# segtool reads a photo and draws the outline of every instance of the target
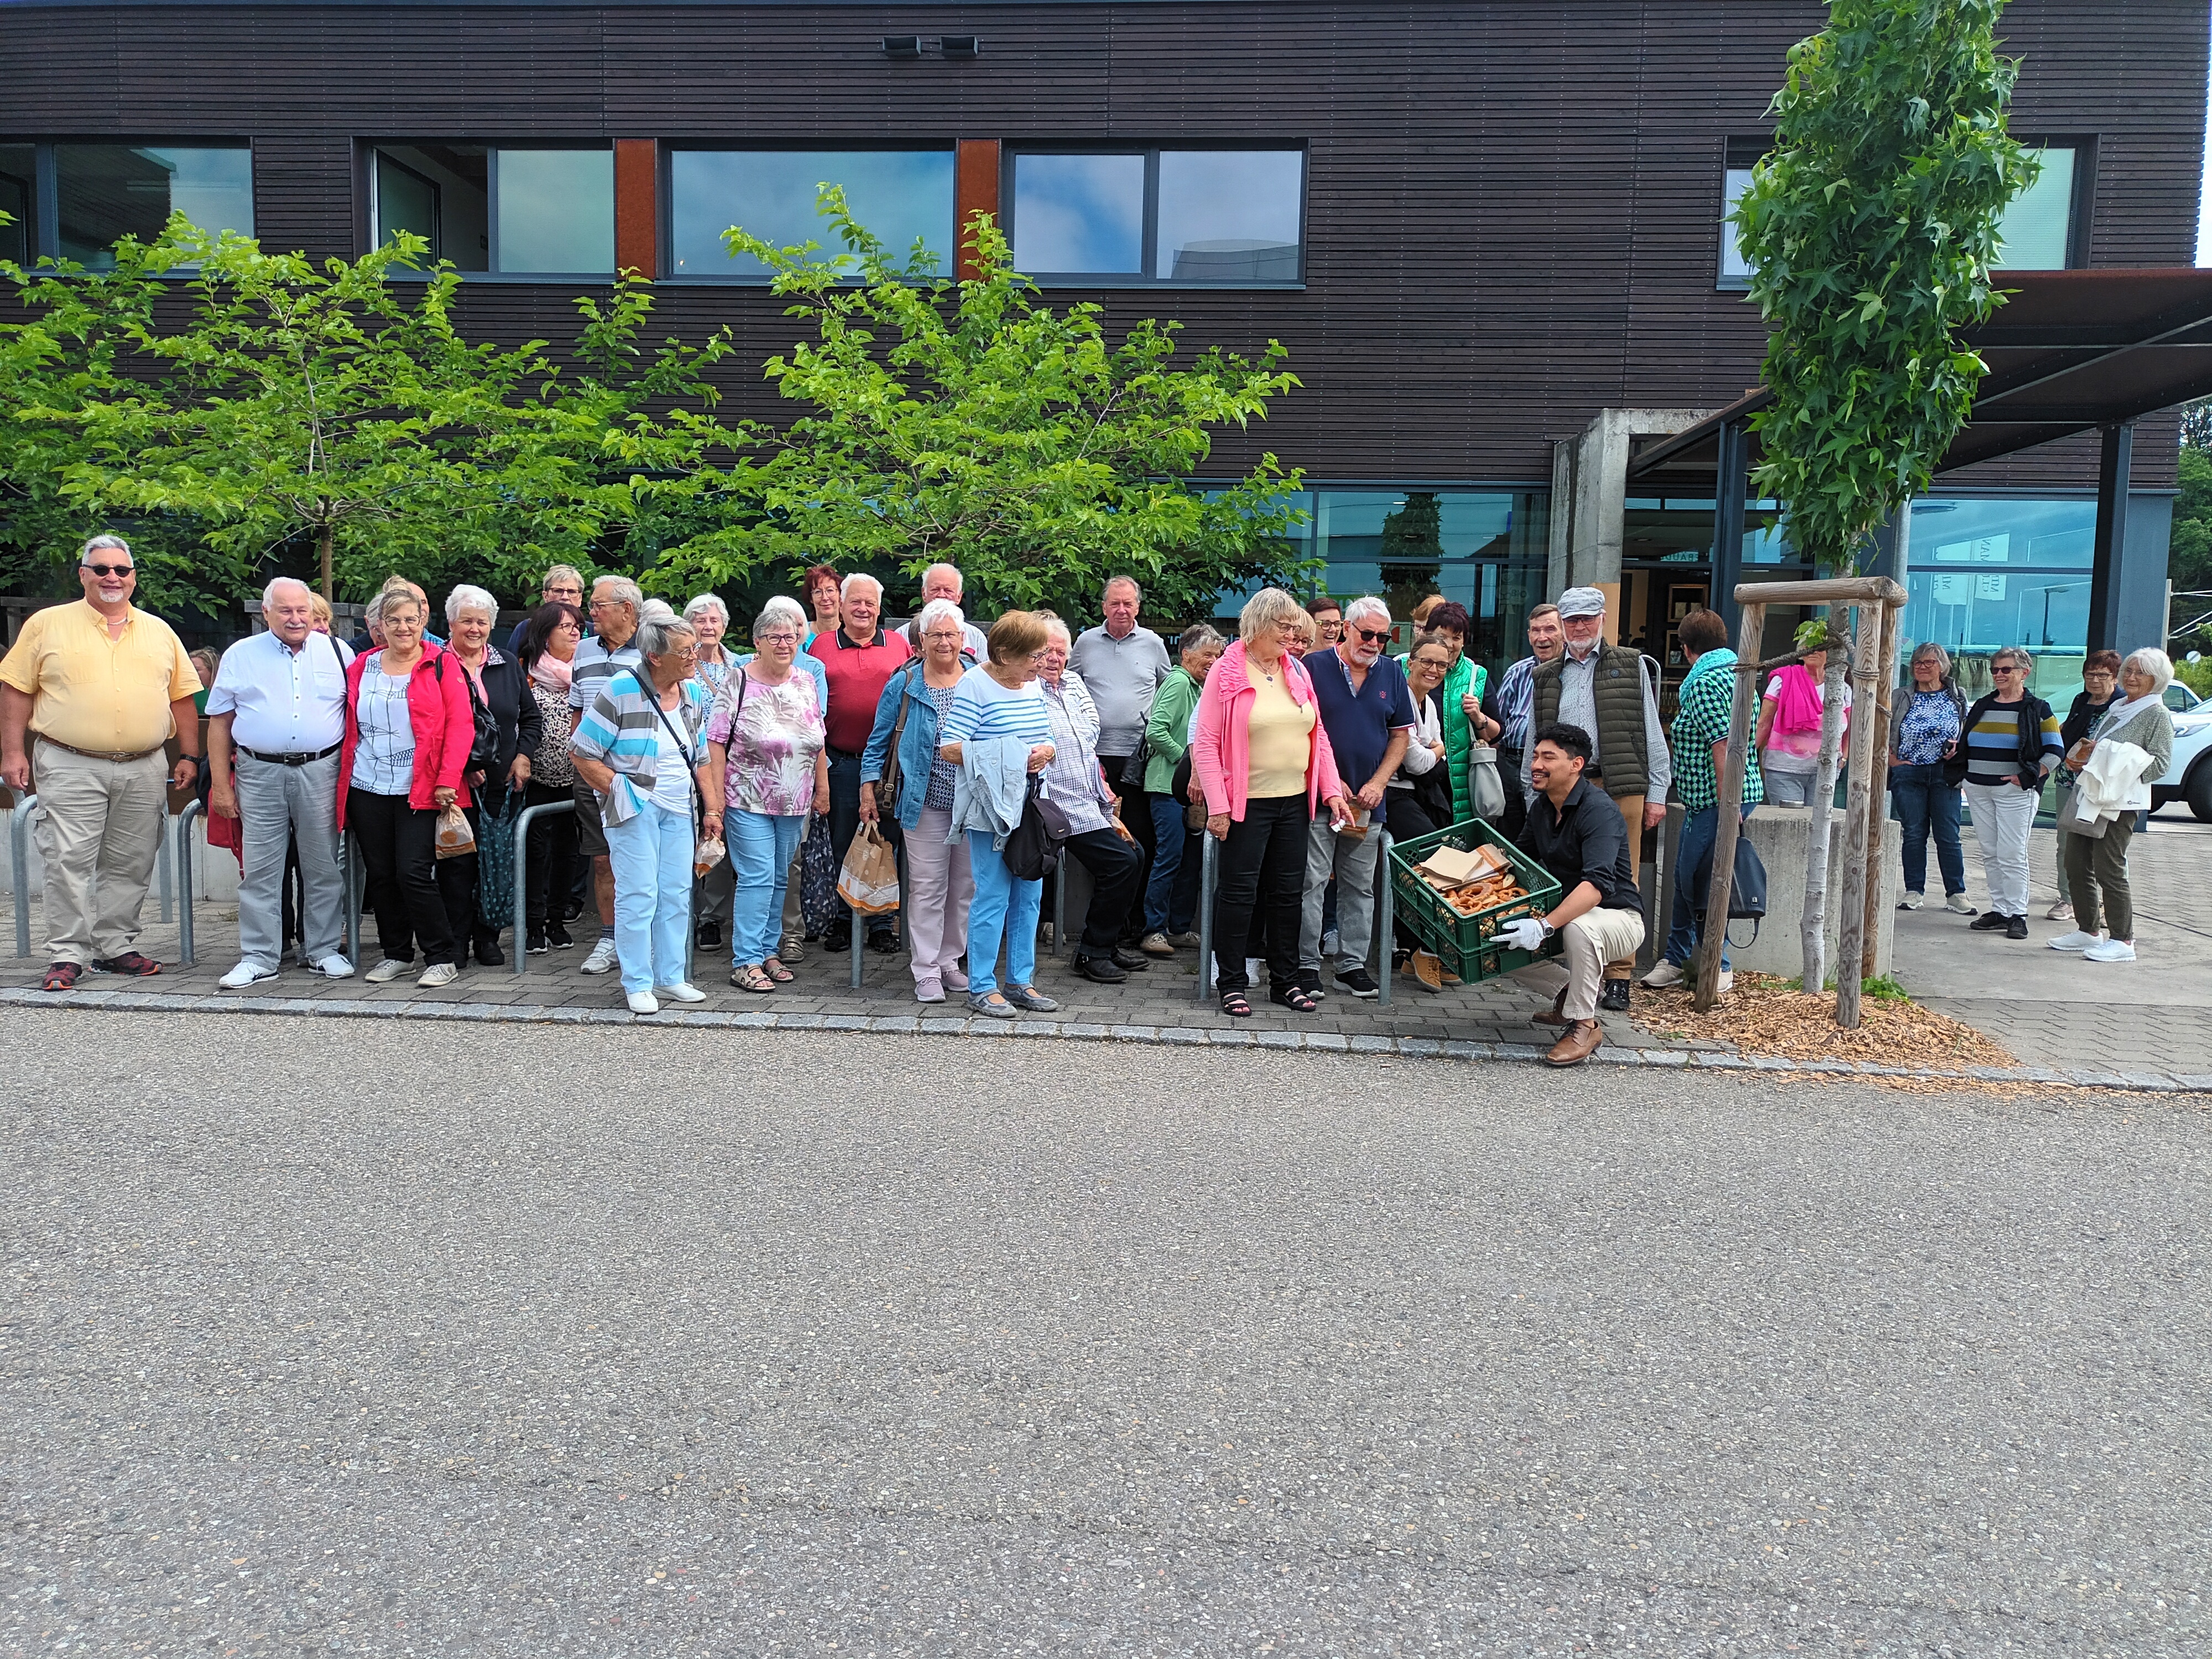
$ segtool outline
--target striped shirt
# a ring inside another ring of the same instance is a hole
[[[950,711],[939,729],[940,747],[1000,738],[1018,738],[1033,745],[1051,741],[1051,727],[1041,684],[1035,679],[1017,690],[1008,690],[994,680],[982,666],[969,669],[957,689]]]
[[[664,714],[672,724],[680,719],[690,767],[702,763],[710,693],[694,678],[681,682],[682,702],[678,711],[664,711],[644,688],[636,674],[623,671],[608,677],[574,728],[570,743],[570,753],[607,764],[617,774],[603,801],[604,823],[611,827],[629,821],[657,789]]]
[[[580,711],[589,708],[602,683],[621,670],[639,666],[641,660],[634,635],[629,642],[611,651],[599,636],[592,635],[579,641],[571,665],[570,708]]]
[[[1966,735],[1963,750],[1968,760],[1967,781],[1989,787],[2019,782],[2021,768],[2020,755],[2019,710],[2029,706],[2025,699],[2015,704],[1987,703]],[[2061,757],[2060,724],[2055,714],[2047,711],[2041,725],[2042,770],[2047,773]]]
[[[1517,750],[1528,748],[1533,704],[1533,673],[1538,659],[1533,655],[1517,660],[1505,670],[1488,712],[1501,722],[1500,746]]]

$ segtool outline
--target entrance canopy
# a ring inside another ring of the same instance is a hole
[[[2021,273],[2004,276],[2009,301],[1987,323],[1963,335],[1989,365],[1969,419],[1936,468],[1939,474],[2094,428],[2104,434],[2089,629],[2090,647],[2114,645],[2135,420],[2141,416],[2212,393],[2212,270],[2175,268]],[[1739,575],[1745,497],[1759,443],[1749,418],[1772,400],[1762,386],[1680,433],[1643,441],[1631,451],[1627,471],[1631,488],[1658,493],[1713,495],[1716,502],[1715,598],[1725,599]]]

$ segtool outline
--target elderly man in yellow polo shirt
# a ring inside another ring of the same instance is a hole
[[[133,948],[158,848],[165,789],[193,784],[201,764],[195,696],[202,688],[183,645],[166,623],[130,604],[136,585],[134,560],[122,538],[102,534],[83,545],[78,569],[85,601],[34,612],[0,666],[0,781],[19,793],[29,788],[35,765],[49,962],[45,989],[69,990],[87,970],[144,977],[160,967]],[[173,773],[162,765],[162,750],[173,729],[184,751]]]

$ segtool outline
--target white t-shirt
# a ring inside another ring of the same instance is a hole
[[[655,763],[655,786],[652,799],[664,809],[690,817],[692,808],[692,781],[685,752],[668,727],[671,723],[681,723],[683,717],[680,710],[672,714],[663,711],[667,719],[656,722],[658,749]]]

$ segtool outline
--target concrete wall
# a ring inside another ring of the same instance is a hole
[[[1697,424],[1712,411],[1695,409],[1613,409],[1601,410],[1577,439],[1554,443],[1548,555],[1549,595],[1553,598],[1570,586],[1610,586],[1620,582],[1627,466],[1632,439],[1639,436],[1671,435]]]
[[[1767,871],[1769,912],[1750,948],[1738,948],[1733,941],[1743,939],[1752,929],[1748,921],[1734,923],[1730,955],[1734,969],[1794,977],[1802,971],[1799,935],[1811,808],[1761,805],[1744,824],[1744,834],[1757,850]],[[1901,883],[1899,826],[1884,821],[1875,973],[1884,975],[1891,971],[1896,904]],[[1845,814],[1832,808],[1826,915],[1829,970],[1832,975],[1840,930]],[[1675,848],[1684,812],[1679,805],[1670,806],[1664,830],[1666,850],[1658,898],[1662,927],[1672,913]]]

